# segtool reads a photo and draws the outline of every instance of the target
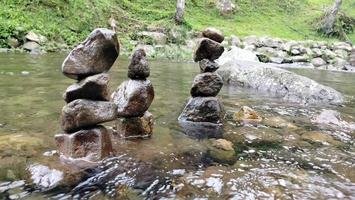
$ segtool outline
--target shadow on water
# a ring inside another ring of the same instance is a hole
[[[343,119],[350,122],[355,122],[355,102],[352,98],[355,94],[355,82],[354,75],[345,73],[296,69],[291,70],[337,89],[347,95],[349,102],[343,107],[329,107],[318,105],[305,107],[280,101],[265,94],[258,94],[253,91],[225,86],[220,94],[227,113],[223,129],[223,137],[233,143],[232,150],[224,151],[211,145],[212,140],[196,140],[184,134],[177,119],[188,98],[193,78],[200,71],[193,63],[178,63],[165,60],[151,61],[151,80],[154,86],[156,95],[150,111],[155,117],[154,133],[152,139],[131,141],[119,141],[115,146],[116,155],[90,167],[84,168],[72,168],[61,164],[57,155],[52,155],[55,148],[53,138],[60,130],[59,122],[61,109],[65,103],[62,98],[62,92],[74,81],[62,76],[60,66],[65,54],[48,54],[41,56],[33,56],[25,54],[0,54],[0,198],[14,199],[24,197],[28,199],[41,199],[46,198],[63,199],[71,197],[101,199],[111,198],[122,199],[160,199],[192,199],[196,198],[223,199],[304,199],[355,198],[355,164],[354,131],[335,126],[321,126],[311,120],[324,109],[339,111]],[[42,190],[31,184],[31,176],[26,168],[35,165],[47,166],[43,168],[53,174],[53,169],[63,179],[56,187]],[[250,106],[265,118],[262,123],[256,125],[236,123],[231,116],[243,106]],[[110,87],[112,92],[126,78],[128,62],[128,58],[120,58],[110,72]],[[203,135],[204,129],[193,134]],[[221,162],[232,157],[233,162]]]

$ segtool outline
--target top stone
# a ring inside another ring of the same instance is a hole
[[[203,38],[198,42],[194,55],[194,61],[196,62],[200,61],[204,59],[209,59],[207,60],[213,61],[217,59],[221,56],[224,51],[224,47],[219,43],[207,38]]]
[[[148,63],[146,59],[146,54],[144,50],[142,49],[137,49],[132,56],[131,62],[128,68],[128,77],[131,79],[135,80],[135,79],[139,80],[143,80],[150,76],[150,69]]]
[[[219,30],[214,28],[208,27],[210,28],[206,28],[202,33],[203,37],[205,37],[215,41],[219,43],[223,42],[224,38],[224,37],[223,33]]]
[[[80,80],[89,76],[101,73],[106,72],[111,68],[119,54],[119,49],[120,47],[117,38],[116,33],[108,29],[103,28],[99,28],[94,30],[88,37],[85,41],[80,44],[73,49],[64,61],[62,65],[62,70],[63,74],[70,78]]]

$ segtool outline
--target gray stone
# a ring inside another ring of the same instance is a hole
[[[321,58],[315,58],[311,60],[311,62],[315,67],[319,67],[323,65],[324,65],[328,64]]]
[[[292,49],[291,51],[291,55],[299,55],[302,53],[297,49]]]
[[[112,101],[117,105],[118,117],[139,117],[143,116],[148,109],[152,102],[154,98],[154,90],[152,85],[149,80],[129,80],[123,82],[111,96]]]
[[[222,76],[225,84],[233,85],[239,87],[252,88],[261,92],[267,92],[279,98],[292,102],[307,104],[317,104],[321,103],[328,104],[341,104],[344,102],[343,95],[330,87],[324,86],[310,79],[286,70],[274,67],[270,64],[242,61],[235,59],[230,59],[226,62],[220,59],[216,62],[220,64],[220,69],[216,71]]]
[[[243,60],[250,61],[259,62],[259,60],[257,56],[254,52],[239,48],[234,46],[230,48],[232,49],[223,53],[219,60],[225,60],[223,61],[230,60],[235,60],[233,59],[239,60]]]
[[[108,29],[100,28],[101,29],[96,29],[90,34],[86,40],[74,48],[67,57],[64,61],[62,65],[62,70],[63,74],[70,78],[77,79],[82,79],[88,76],[101,73],[106,72],[111,68],[119,54],[119,49],[120,47],[117,38],[116,33]]]
[[[333,59],[336,57],[336,54],[332,51],[328,49],[327,49],[324,51],[324,55],[322,56],[326,59],[324,60]]]
[[[143,49],[148,57],[154,57],[156,53],[156,52],[155,48],[151,45],[139,45],[138,44],[137,49]]]
[[[351,64],[354,68],[355,66],[355,48],[353,48],[350,55],[350,60],[349,58],[350,66]]]
[[[11,38],[13,37],[7,39],[7,44],[12,48],[16,48],[20,46],[20,45],[19,41],[15,38]]]
[[[82,128],[93,126],[97,124],[114,120],[117,116],[117,108],[115,104],[111,102],[99,101],[86,100],[82,99],[77,99],[79,100],[75,100],[63,107],[62,112],[62,129],[66,132],[73,132],[78,130]]]
[[[38,43],[44,43],[48,40],[47,39],[46,37],[39,34],[34,33],[36,32],[31,31],[27,33],[25,37],[28,41],[32,41]]]
[[[222,43],[224,39],[224,35],[223,34],[220,30],[210,27],[202,31],[203,38],[204,37],[208,38],[219,43]]]
[[[231,35],[230,38],[230,44],[231,46],[235,46],[237,47],[242,48],[243,45],[242,42],[239,37],[235,36],[236,35]]]
[[[117,133],[120,137],[121,138],[129,139],[146,138],[150,137],[153,133],[153,129],[154,121],[153,115],[148,111],[146,111],[142,117],[121,118],[116,121],[116,129]]]
[[[77,99],[85,99],[101,101],[108,101],[109,99],[108,85],[109,81],[109,76],[106,72],[101,74],[95,75],[94,76],[90,76],[84,79],[77,83],[75,83],[69,86],[63,96],[64,100],[68,103]]]
[[[259,40],[257,36],[251,35],[253,36],[248,36],[244,38],[243,37],[243,42],[245,46],[251,45],[258,46],[259,46]]]
[[[223,85],[223,81],[221,77],[218,74],[214,73],[206,72],[208,73],[203,73],[196,76],[193,82],[192,87],[190,92],[192,97],[201,97],[216,96],[219,92],[221,89]]]
[[[308,62],[309,59],[308,58],[306,55],[301,55],[303,56],[300,55],[298,56],[292,56],[291,58],[292,62],[296,63],[299,62]]]
[[[226,16],[232,14],[235,10],[236,6],[234,4],[231,0],[215,0],[216,6],[217,8],[220,12],[220,14]]]
[[[350,52],[351,52],[353,48],[352,47],[351,45],[345,42],[337,42],[339,43],[335,43],[333,48],[335,49],[333,50],[344,50]]]
[[[183,110],[181,114],[178,119],[181,121],[200,122],[221,123],[224,114],[222,105],[218,99],[219,98],[213,97],[194,97],[196,98],[191,98]]]
[[[323,55],[323,54],[322,50],[318,48],[314,48],[313,50],[312,48],[313,54],[315,57],[319,57]]]
[[[24,49],[30,51],[34,51],[32,50],[39,49],[40,47],[40,45],[38,43],[30,41],[30,42],[23,43],[25,44],[21,47]]]
[[[212,61],[219,58],[222,54],[224,51],[224,47],[219,43],[207,38],[202,38],[198,43],[196,50],[195,49],[194,60],[196,62],[200,61],[203,59],[208,59]]]
[[[348,51],[342,49],[338,49],[333,52],[337,55],[336,56],[342,59],[348,59]]]
[[[281,40],[277,39],[275,39],[268,37],[262,37],[264,38],[260,38],[260,41],[263,46],[274,48],[280,48],[282,43]]]
[[[211,61],[207,59],[202,59],[204,60],[199,61],[199,65],[201,72],[201,73],[208,72],[215,72],[219,67],[219,65],[213,61]]]
[[[154,32],[144,31],[142,32],[141,32],[137,34],[141,39],[148,38],[150,40],[152,40],[153,44],[164,45],[167,43],[168,36],[167,38],[166,34],[159,32]]]
[[[282,64],[284,61],[285,60],[281,57],[270,57],[270,62],[278,64]]]
[[[243,49],[249,51],[255,51],[256,50],[256,46],[254,45],[246,45],[246,47],[245,45]]]
[[[128,68],[128,77],[132,79],[139,79],[137,80],[143,79],[143,80],[150,76],[150,70],[147,59],[146,58],[146,54],[144,50],[142,49],[137,49],[134,53],[132,57],[131,62]]]

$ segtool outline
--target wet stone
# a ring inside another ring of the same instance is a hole
[[[85,41],[80,44],[73,49],[64,61],[62,65],[62,70],[63,74],[70,78],[79,80],[91,75],[98,74],[103,72],[107,72],[111,68],[119,54],[119,49],[120,47],[117,38],[116,33],[110,30],[104,28],[100,28],[94,30],[88,37]]]
[[[262,117],[254,110],[251,108],[247,106],[243,106],[239,111],[234,114],[233,119],[237,122],[241,123],[245,123],[256,124],[261,122],[262,121]]]
[[[101,101],[108,101],[109,99],[108,87],[109,79],[109,75],[106,73],[96,75],[87,77],[78,83],[75,83],[69,86],[63,96],[64,100],[68,103],[69,103],[74,100],[79,99],[85,99]]]
[[[118,135],[122,138],[130,139],[141,138],[147,138],[151,136],[153,132],[153,128],[154,122],[153,115],[148,111],[146,111],[142,117],[122,118],[117,120],[116,125],[116,130]]]
[[[71,134],[63,133],[59,134],[55,136],[55,140],[58,151],[65,156],[72,158],[82,158],[86,160],[93,161],[103,160],[102,159],[108,156],[112,153],[112,146],[110,136],[110,132],[105,127],[101,126],[97,126],[90,129],[85,129]]]
[[[134,53],[132,57],[131,62],[128,68],[128,77],[132,79],[146,79],[150,74],[150,69],[148,65],[148,62],[146,58],[146,54],[144,50],[142,49],[137,49]]]
[[[129,80],[122,83],[112,95],[111,98],[113,102],[117,105],[118,117],[141,117],[148,109],[152,102],[154,98],[154,90],[152,85],[149,80]]]
[[[115,104],[111,102],[86,100],[82,99],[78,99],[70,103],[63,107],[62,112],[62,129],[67,132],[73,132],[81,128],[93,126],[97,124],[114,120],[117,116],[117,108]]]
[[[201,97],[216,96],[219,92],[221,89],[223,85],[223,81],[221,77],[217,74],[208,72],[209,73],[203,73],[196,76],[193,82],[193,84],[190,92],[192,97]]]
[[[219,58],[222,54],[224,51],[224,47],[220,44],[219,43],[207,38],[203,38],[205,39],[201,39],[198,44],[194,55],[194,61],[196,62],[200,61],[204,59],[207,59],[212,61]]]
[[[181,121],[202,122],[218,123],[221,123],[224,114],[222,105],[218,99],[219,98],[213,97],[194,97],[196,98],[191,98],[187,104],[179,117],[180,122]]]
[[[224,38],[224,37],[223,33],[219,30],[214,28],[208,27],[210,28],[206,28],[202,33],[203,36],[210,39],[215,41],[219,43],[223,42]]]
[[[215,72],[219,67],[220,66],[216,63],[207,59],[202,59],[204,60],[199,61],[199,65],[201,72],[201,73],[208,72]]]

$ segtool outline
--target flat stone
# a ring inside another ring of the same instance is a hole
[[[111,68],[119,54],[119,49],[120,47],[117,38],[116,33],[110,30],[103,28],[99,28],[101,29],[96,29],[90,34],[86,40],[74,48],[67,57],[64,61],[62,65],[62,70],[63,74],[70,78],[79,80],[91,75],[97,74],[101,73],[106,72]]]
[[[201,72],[201,73],[208,72],[215,72],[219,67],[220,66],[216,63],[207,59],[202,59],[204,60],[199,61],[199,65]]]
[[[222,104],[220,102],[217,97],[194,97],[196,98],[191,98],[183,110],[179,117],[179,121],[203,122],[217,123],[221,123],[222,120],[224,115]]]
[[[28,41],[32,41],[38,43],[43,43],[47,41],[47,38],[46,37],[39,34],[34,33],[36,32],[31,31],[27,33],[25,37]]]
[[[221,89],[223,85],[223,81],[221,77],[217,74],[215,73],[205,72],[207,73],[198,74],[195,78],[190,92],[192,97],[201,97],[216,96],[219,92]]]
[[[256,53],[252,52],[253,51],[243,49],[236,47],[232,46],[230,50],[223,53],[219,60],[224,60],[225,62],[227,61],[236,59],[237,60],[243,60],[250,61],[259,62],[259,58],[257,57]]]
[[[137,49],[132,56],[131,62],[128,68],[128,77],[132,79],[146,79],[150,74],[150,69],[148,63],[146,59],[146,54],[144,50],[142,49]]]
[[[85,129],[71,134],[63,133],[59,134],[55,136],[55,140],[57,147],[58,151],[62,154],[68,157],[75,158],[83,158],[90,161],[98,161],[108,156],[112,153],[112,146],[110,137],[110,133],[105,127],[101,126],[97,126],[89,129]]]
[[[149,80],[129,80],[123,82],[111,96],[112,101],[117,105],[118,116],[123,117],[141,117],[148,109],[152,102],[154,98],[154,90],[152,85]]]
[[[30,41],[30,42],[23,43],[25,44],[21,47],[24,49],[30,51],[34,51],[32,50],[39,49],[40,47],[40,45],[38,43]]]
[[[204,59],[208,59],[212,61],[220,57],[224,51],[224,47],[219,43],[207,38],[203,38],[198,42],[197,47],[195,51],[194,58],[195,63]]]
[[[111,102],[99,101],[86,100],[82,99],[77,99],[79,100],[75,100],[63,107],[62,112],[62,129],[67,132],[73,132],[81,128],[93,126],[97,124],[105,122],[112,121],[117,118],[117,108],[115,104]]]
[[[79,99],[85,99],[101,101],[108,101],[109,99],[108,85],[109,81],[109,76],[106,72],[101,74],[95,75],[94,76],[90,76],[82,80],[78,83],[75,83],[69,86],[63,96],[64,100],[68,103],[69,103],[74,100]]]
[[[220,30],[210,27],[202,31],[203,38],[204,37],[208,38],[219,43],[223,42],[224,38],[224,37],[223,33]]]
[[[121,138],[132,139],[143,138],[147,138],[151,136],[153,132],[154,119],[152,114],[148,111],[146,111],[142,117],[122,118],[117,120],[116,123],[116,130],[119,135]]]

